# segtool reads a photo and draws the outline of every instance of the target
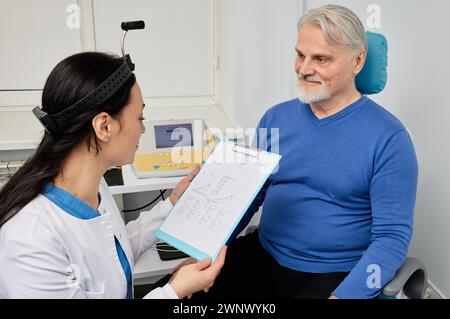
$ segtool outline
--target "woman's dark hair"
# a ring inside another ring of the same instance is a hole
[[[43,138],[36,151],[0,190],[0,227],[4,224],[26,205],[42,192],[46,183],[53,181],[60,171],[65,160],[74,148],[84,142],[89,150],[94,146],[96,152],[99,153],[100,147],[92,126],[92,120],[99,112],[106,112],[112,116],[117,116],[128,103],[132,86],[137,82],[133,73],[126,82],[114,95],[101,105],[96,105],[89,109],[79,112],[54,135],[45,132]],[[60,62],[51,72],[44,86],[42,97],[42,109],[51,116],[66,109],[80,100],[91,92],[112,74],[124,62],[115,56],[103,53],[93,52],[85,52],[73,55]]]

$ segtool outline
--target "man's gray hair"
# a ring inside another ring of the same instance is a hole
[[[368,48],[367,38],[365,33],[364,26],[356,14],[347,8],[337,5],[326,5],[312,10],[298,21],[298,30],[299,32],[302,26],[308,23],[314,24],[320,27],[324,35],[326,41],[331,45],[341,45],[349,47],[356,50]]]

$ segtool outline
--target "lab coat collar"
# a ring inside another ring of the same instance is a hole
[[[44,188],[43,195],[63,210],[74,217],[84,220],[92,219],[101,216],[99,212],[78,198],[71,194],[59,188],[52,184],[47,183]]]

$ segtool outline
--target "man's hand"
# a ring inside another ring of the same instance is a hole
[[[337,296],[332,295],[327,299],[340,299],[336,297]]]
[[[184,192],[198,173],[200,170],[200,166],[197,165],[191,172],[178,183],[172,191],[170,196],[169,198],[173,206],[175,204],[179,198]]]

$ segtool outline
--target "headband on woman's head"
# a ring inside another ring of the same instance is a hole
[[[129,64],[131,60],[128,55],[119,59],[124,60],[118,69],[96,88],[79,101],[62,111],[58,113],[50,115],[45,112],[38,106],[33,109],[34,114],[45,128],[50,134],[56,134],[66,124],[78,114],[83,112],[87,109],[102,104],[117,92],[130,77],[133,74]]]
[[[45,128],[47,132],[53,135],[57,134],[70,120],[74,118],[76,114],[83,112],[87,109],[102,104],[115,94],[125,83],[133,73],[135,66],[130,57],[129,54],[125,54],[124,46],[124,42],[127,31],[146,28],[144,21],[132,21],[130,22],[122,22],[121,27],[124,32],[122,39],[122,51],[123,57],[119,58],[122,62],[118,69],[96,88],[91,92],[80,100],[66,109],[58,113],[50,115],[42,110],[41,106],[37,106],[32,110],[35,116]]]

